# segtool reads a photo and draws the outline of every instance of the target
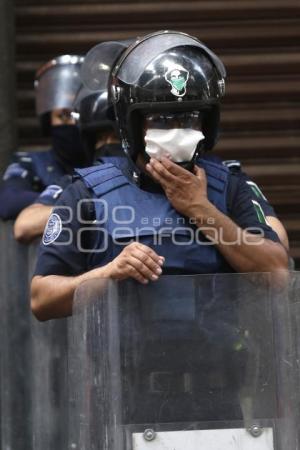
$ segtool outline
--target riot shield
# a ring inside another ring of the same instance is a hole
[[[192,276],[167,276],[146,286],[133,281],[116,282],[101,280],[93,280],[82,284],[75,294],[73,319],[70,325],[69,353],[70,383],[70,417],[69,448],[84,450],[183,450],[228,450],[297,450],[297,401],[294,359],[289,311],[289,286],[274,285],[268,274],[217,274]],[[291,278],[297,278],[297,274],[291,274]]]
[[[53,320],[41,323],[31,314],[30,328],[31,336],[31,347],[32,369],[30,376],[30,389],[32,416],[32,450],[62,450],[67,448],[68,424],[68,382],[67,378],[68,374],[67,367],[68,344],[67,319]],[[37,253],[37,247],[32,245],[29,249],[29,281],[31,278],[36,263]]]
[[[289,301],[291,321],[291,339],[294,346],[293,353],[294,351],[294,363],[293,367],[294,371],[295,381],[296,411],[300,412],[300,278],[299,273],[295,272],[291,277],[290,284]],[[300,423],[298,419],[298,425],[297,429],[298,435],[298,448],[300,448]]]
[[[67,448],[68,403],[67,358],[67,319],[39,323],[30,312],[29,289],[29,283],[35,264],[38,241],[30,246],[21,245],[13,237],[13,222],[2,223],[0,225],[0,251],[1,272],[0,295],[1,318],[0,335],[0,415],[1,419],[0,436],[0,450],[62,450]]]
[[[28,254],[27,247],[16,242],[14,238],[12,222],[0,222],[0,259],[1,271],[0,294],[1,321],[0,332],[0,385],[1,401],[0,405],[1,419],[1,450],[26,450],[31,448],[32,420],[31,412],[30,381],[29,375],[32,371],[31,359],[30,310],[28,304]]]

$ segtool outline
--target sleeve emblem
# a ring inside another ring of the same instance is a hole
[[[52,243],[57,240],[57,239],[61,233],[62,229],[62,223],[61,219],[59,215],[55,213],[52,213],[48,220],[46,227],[44,232],[42,241],[44,245],[48,245]]]

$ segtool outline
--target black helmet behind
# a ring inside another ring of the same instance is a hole
[[[84,86],[80,90],[74,104],[75,111],[78,113],[78,123],[82,131],[92,131],[115,130],[115,117],[113,107],[108,101],[108,94],[107,90],[92,91]]]
[[[117,132],[114,110],[108,91],[110,76],[112,68],[124,50],[136,40],[132,39],[120,41],[110,41],[101,43],[90,49],[86,56],[80,72],[80,74],[83,85],[79,92],[75,101],[75,109],[79,115],[78,120],[81,130],[88,133],[111,130]]]
[[[202,148],[207,150],[213,147],[217,139],[219,127],[219,102],[225,91],[225,82],[226,72],[223,64],[219,58],[199,40],[183,33],[170,31],[161,31],[147,36],[136,42],[127,49],[116,64],[112,73],[112,98],[124,148],[130,157],[135,160],[138,153],[144,147],[143,128],[143,115],[153,112],[168,112],[199,111],[201,116],[202,130],[205,137]]]

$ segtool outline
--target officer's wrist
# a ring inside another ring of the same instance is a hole
[[[93,269],[78,276],[74,279],[76,286],[74,287],[77,287],[83,282],[87,281],[91,279],[100,278],[106,279],[111,278],[111,263],[108,263],[107,265]]]
[[[114,278],[113,275],[113,262],[109,262],[109,263],[105,265],[105,266],[100,269],[102,269],[101,276],[105,278]]]
[[[202,226],[211,223],[214,217],[216,210],[215,206],[214,206],[207,198],[202,201],[196,205],[192,205],[190,209],[190,211],[189,218],[192,219],[197,226]]]

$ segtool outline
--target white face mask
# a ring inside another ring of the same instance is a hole
[[[168,130],[164,129],[159,129],[151,128],[146,131],[145,140],[146,145],[145,150],[148,155],[157,159],[160,160],[163,156],[168,158],[177,163],[191,161],[199,142],[205,139],[203,132],[193,129],[173,128]]]

